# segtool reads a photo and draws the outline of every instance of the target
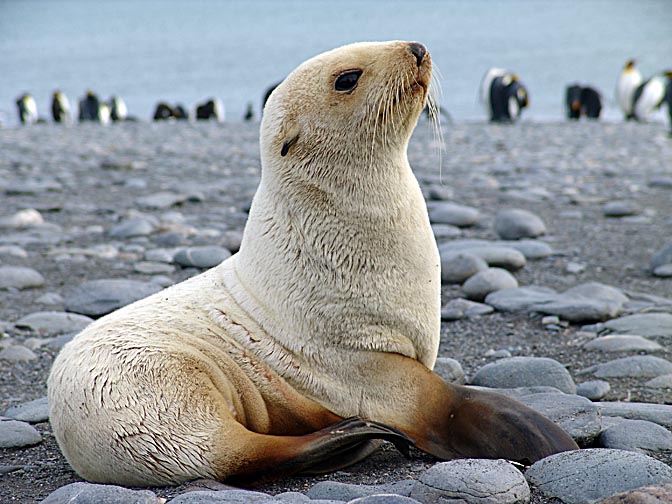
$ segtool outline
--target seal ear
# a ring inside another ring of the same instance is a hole
[[[297,141],[299,137],[299,127],[294,121],[291,121],[287,124],[283,125],[283,134],[282,136],[284,140],[281,151],[281,155],[282,157],[286,156],[289,150]]]

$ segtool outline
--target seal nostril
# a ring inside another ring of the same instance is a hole
[[[420,43],[416,42],[411,42],[413,43],[409,43],[409,47],[412,53],[415,57],[417,62],[417,66],[420,66],[422,62],[427,51],[424,45]]]

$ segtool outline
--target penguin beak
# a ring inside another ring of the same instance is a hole
[[[571,105],[571,109],[574,111],[576,111],[580,110],[580,105],[578,101],[573,101]]]

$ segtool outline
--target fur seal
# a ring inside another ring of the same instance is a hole
[[[389,439],[402,448],[409,443],[439,458],[490,457],[532,462],[555,452],[577,448],[572,438],[547,418],[505,396],[447,384],[431,370],[437,357],[440,325],[440,261],[420,187],[407,161],[407,144],[427,99],[432,63],[423,44],[395,41],[353,44],[318,55],[299,66],[273,91],[265,108],[260,133],[262,173],[239,252],[212,269],[97,320],[66,345],[56,359],[48,380],[50,418],[56,439],[69,463],[81,476],[92,481],[136,486],[174,484],[202,476],[246,485],[301,472],[326,472],[350,465],[370,453],[380,439]]]

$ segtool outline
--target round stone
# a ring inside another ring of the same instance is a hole
[[[546,228],[541,218],[531,212],[521,209],[508,209],[496,213],[494,225],[495,231],[502,239],[509,240],[515,240],[523,238],[535,238],[546,233]]]
[[[0,266],[0,290],[14,288],[21,290],[26,289],[43,287],[45,284],[45,279],[41,274],[32,268],[13,266]]]
[[[207,246],[201,247],[193,247],[179,250],[173,258],[174,262],[184,267],[209,268],[216,266],[226,259],[231,256],[230,251],[222,247]]]
[[[609,335],[596,338],[584,344],[584,348],[588,350],[596,350],[604,352],[637,351],[654,351],[662,349],[662,346],[656,342],[637,335],[620,335]]]
[[[610,390],[611,388],[608,382],[601,380],[593,380],[577,384],[576,394],[593,401],[602,399]]]
[[[468,298],[477,301],[481,301],[490,293],[504,289],[509,289],[518,287],[518,281],[508,271],[500,268],[489,268],[475,274],[466,281],[462,287],[463,291]]]
[[[0,420],[0,449],[7,448],[19,448],[27,446],[31,446],[42,442],[42,437],[36,429],[27,423],[21,421],[11,420]]]
[[[450,383],[465,384],[465,373],[460,363],[455,359],[444,357],[438,357],[434,367],[434,372],[442,378],[446,382]]]
[[[67,311],[95,317],[104,315],[124,306],[155,293],[162,289],[159,285],[131,280],[119,279],[102,279],[85,282],[72,290],[65,298],[65,307]]]
[[[441,257],[441,275],[442,283],[447,284],[460,284],[475,274],[488,268],[488,264],[479,256],[467,253],[459,253],[446,254]]]
[[[480,219],[480,212],[475,208],[448,202],[431,202],[427,205],[430,222],[437,224],[448,224],[460,227],[467,227],[475,225]]]
[[[17,328],[26,328],[43,334],[52,335],[80,331],[93,322],[92,318],[74,313],[48,311],[50,312],[35,312],[23,317],[14,323]]]
[[[609,448],[633,451],[643,453],[655,451],[668,451],[672,450],[672,432],[665,428],[650,421],[621,419],[616,424],[609,427],[602,431],[598,439],[598,446]]]
[[[636,215],[641,212],[639,205],[633,201],[620,200],[618,201],[611,201],[606,203],[603,207],[603,215],[607,217],[622,217]]]
[[[511,388],[531,386],[549,386],[554,387],[566,393],[572,394],[576,393],[576,386],[571,376],[565,367],[557,361],[549,358],[529,357],[520,356],[503,359],[487,364],[479,369],[471,380],[471,384],[493,388]]]

